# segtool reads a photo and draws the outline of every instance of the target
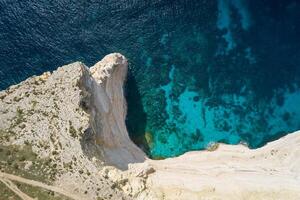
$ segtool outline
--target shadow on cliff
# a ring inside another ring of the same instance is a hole
[[[141,95],[138,89],[137,84],[135,78],[130,71],[129,71],[125,85],[125,95],[127,103],[127,107],[126,126],[130,137],[133,142],[141,149],[147,154],[149,155],[149,143],[148,145],[145,135],[146,137],[146,130],[147,116],[144,110],[141,99]]]
[[[94,112],[93,116],[89,120],[90,126],[82,132],[82,136],[80,140],[81,147],[85,155],[90,159],[94,157],[105,162],[110,165],[113,165],[120,169],[124,170],[128,169],[128,163],[143,162],[145,159],[144,154],[140,154],[139,152],[135,151],[131,153],[127,151],[129,149],[115,148],[110,148],[109,146],[105,146],[105,142],[101,138],[101,131],[97,133],[94,131],[98,129],[101,130],[101,113],[99,112]],[[127,114],[125,123],[131,140],[143,151],[148,155],[149,149],[145,135],[146,123],[147,117],[142,105],[141,98],[137,85],[135,78],[130,74],[128,74],[127,79],[125,83],[125,94],[127,105]],[[83,110],[89,114],[91,114],[91,110],[95,107],[93,98],[96,98],[92,94],[88,87],[82,86],[88,84],[81,82],[77,85],[79,85],[81,92],[80,106]],[[97,128],[91,128],[92,124]]]

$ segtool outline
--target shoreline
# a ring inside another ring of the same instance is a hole
[[[44,171],[52,185],[62,188],[65,192],[81,196],[85,199],[96,199],[100,196],[107,196],[111,195],[111,199],[223,199],[300,199],[300,131],[289,134],[258,149],[250,149],[241,144],[237,145],[220,144],[211,151],[191,151],[177,157],[160,160],[151,160],[130,139],[125,125],[126,109],[123,87],[128,65],[126,58],[120,54],[114,53],[107,56],[90,68],[79,62],[73,63],[59,68],[51,73],[47,72],[40,76],[34,76],[18,84],[0,92],[0,104],[1,120],[0,129],[2,134],[0,144],[4,146],[30,146],[37,157],[29,157],[24,160],[16,161],[19,167],[14,173],[22,170],[36,176],[36,172],[26,165],[27,160],[36,163],[51,159],[50,164],[38,166]],[[5,169],[9,170],[11,165],[5,165]]]

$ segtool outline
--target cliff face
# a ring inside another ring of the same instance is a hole
[[[109,179],[105,173],[100,173],[104,166],[113,165],[121,169],[127,169],[129,162],[134,163],[143,162],[146,158],[144,153],[131,142],[128,136],[125,125],[126,105],[123,94],[123,83],[126,77],[127,69],[127,61],[121,54],[111,54],[90,68],[79,62],[61,67],[52,73],[47,72],[40,76],[35,76],[5,90],[0,92],[0,122],[1,149],[6,149],[10,152],[1,151],[1,168],[5,172],[50,183],[74,194],[80,199],[113,198],[111,199],[130,198],[124,192],[116,187],[116,183]],[[13,152],[19,152],[20,156],[15,157]]]
[[[123,92],[123,85],[126,77],[128,65],[125,57],[119,54],[111,54],[93,66],[90,70],[82,65],[83,74],[78,84],[83,94],[80,104],[89,115],[89,127],[86,133],[86,137],[93,136],[95,137],[91,140],[87,140],[84,144],[86,150],[91,152],[91,149],[95,155],[99,154],[99,149],[101,149],[103,157],[107,163],[111,164],[126,170],[128,163],[132,163],[143,162],[146,157],[144,153],[132,143],[128,135],[125,124],[125,119],[127,110]],[[92,141],[92,143],[87,142]]]
[[[110,54],[90,68],[79,62],[64,66],[53,72],[30,78],[17,85],[0,92],[0,165],[1,169],[0,178],[0,193],[5,194],[4,198],[17,195],[23,199],[29,199],[34,196],[43,199],[64,198],[83,199],[211,199],[300,199],[300,133],[291,134],[260,149],[251,150],[241,145],[233,146],[220,144],[214,151],[189,152],[179,157],[158,161],[149,160],[142,151],[133,144],[129,138],[125,125],[126,109],[126,103],[123,92],[123,84],[126,77],[128,64],[126,58],[119,54]],[[38,188],[42,188],[50,192],[44,192]],[[20,183],[17,187],[13,181]]]

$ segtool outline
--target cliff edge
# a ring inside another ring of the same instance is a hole
[[[64,66],[51,73],[47,72],[40,76],[35,76],[5,90],[0,92],[0,193],[5,195],[0,198],[43,199],[222,199],[300,199],[300,133],[290,134],[259,149],[251,150],[241,145],[232,146],[223,144],[216,145],[211,151],[200,151],[190,152],[176,158],[171,158],[163,160],[151,160],[130,140],[125,126],[126,108],[123,87],[127,72],[128,64],[126,58],[120,54],[114,53],[107,56],[90,68],[79,62]]]

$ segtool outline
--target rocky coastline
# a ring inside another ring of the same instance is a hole
[[[0,191],[4,199],[17,196],[22,199],[101,199],[238,199],[300,199],[300,132],[290,134],[261,148],[252,150],[242,145],[230,145],[220,144],[210,151],[199,151],[189,152],[179,157],[162,160],[152,160],[130,140],[125,123],[127,107],[123,89],[126,78],[128,67],[127,59],[119,53],[114,53],[106,56],[100,61],[90,68],[79,62],[63,66],[52,72],[46,72],[39,76],[34,76],[20,83],[0,92],[0,184]]]

